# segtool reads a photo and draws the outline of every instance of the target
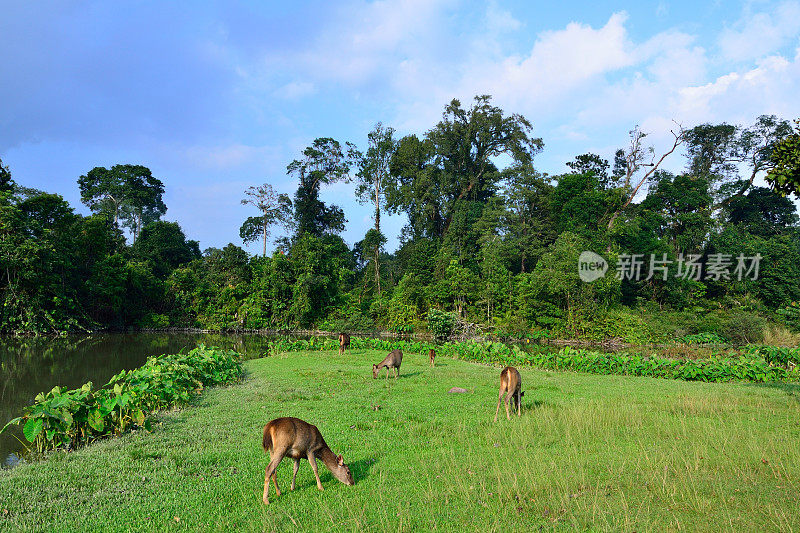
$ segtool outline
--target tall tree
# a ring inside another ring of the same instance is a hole
[[[761,172],[771,172],[778,164],[777,160],[772,157],[776,148],[781,142],[792,134],[792,128],[789,121],[779,119],[773,115],[763,115],[758,117],[753,125],[742,130],[737,141],[742,159],[750,171],[750,176],[744,182],[736,196],[741,196],[752,186],[756,176]]]
[[[144,227],[139,237],[133,247],[134,254],[143,260],[149,262],[155,275],[164,280],[169,273],[184,264],[201,257],[198,241],[192,240],[187,240],[183,231],[177,222],[157,221]]]
[[[306,233],[317,236],[327,233],[337,233],[344,229],[345,220],[343,211],[337,206],[328,207],[318,198],[321,185],[328,184],[347,179],[355,152],[354,148],[349,142],[343,147],[339,142],[331,138],[319,138],[304,150],[302,158],[292,161],[287,167],[288,174],[295,176],[300,182],[294,199],[294,213],[296,225],[296,236],[299,237]]]
[[[525,117],[515,114],[506,116],[502,110],[490,104],[491,96],[476,96],[473,105],[467,109],[463,108],[459,100],[455,99],[445,107],[442,120],[420,141],[415,135],[400,139],[391,167],[393,179],[390,187],[386,188],[387,207],[392,211],[406,211],[412,232],[418,235],[440,238],[447,232],[458,206],[471,201],[484,202],[495,193],[501,176],[493,160],[502,155],[509,156],[515,163],[530,164],[534,156],[543,146],[541,139],[530,136],[532,125]]]
[[[134,243],[144,225],[158,220],[168,211],[163,201],[164,185],[159,179],[155,178],[146,166],[125,164],[127,165],[114,165],[110,170],[103,167],[96,167],[78,179],[82,202],[94,212],[109,214],[115,223],[120,223],[131,231]]]
[[[687,130],[685,136],[689,173],[707,180],[711,182],[729,179],[737,174],[737,165],[741,160],[738,140],[740,129],[736,126],[723,123],[718,125],[702,124]]]
[[[784,195],[792,193],[800,197],[800,118],[794,122],[796,123],[795,131],[778,142],[770,156],[770,160],[773,166],[767,176],[767,180],[776,191]]]
[[[14,183],[12,179],[11,174],[7,166],[3,165],[2,159],[0,159],[0,192],[11,192],[14,188]]]
[[[379,259],[382,245],[387,241],[381,232],[380,224],[381,210],[381,203],[385,194],[384,185],[389,173],[390,162],[395,150],[396,143],[393,137],[394,130],[390,127],[384,127],[382,123],[378,123],[368,135],[368,146],[365,154],[358,154],[356,195],[361,203],[372,202],[375,208],[374,220],[375,224],[374,234],[368,233],[364,241],[364,246],[373,246],[375,284],[379,298],[381,292]]]
[[[532,269],[535,261],[543,254],[547,246],[554,241],[557,236],[555,225],[551,212],[551,199],[554,189],[551,184],[529,165],[512,167],[507,173],[508,177],[504,191],[506,210],[504,220],[505,232],[519,258],[519,272],[526,272]]]
[[[625,161],[625,189],[628,194],[627,198],[609,219],[608,226],[609,231],[621,212],[631,204],[643,185],[654,175],[664,160],[676,150],[686,139],[686,132],[680,125],[675,129],[669,130],[673,137],[673,145],[657,159],[653,147],[645,147],[642,140],[648,135],[641,131],[638,126],[630,132],[630,145],[624,157]],[[649,167],[648,171],[641,176],[635,186],[632,178],[642,167]]]
[[[292,203],[287,194],[276,194],[272,186],[266,183],[257,187],[252,186],[245,190],[245,198],[241,200],[241,204],[254,206],[261,212],[260,216],[248,217],[240,228],[240,236],[245,244],[252,242],[261,237],[263,246],[262,255],[266,257],[266,249],[269,227],[277,223],[286,226],[290,225]]]

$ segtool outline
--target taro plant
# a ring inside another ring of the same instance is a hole
[[[790,348],[777,346],[755,345],[751,345],[746,348],[745,352],[753,356],[759,356],[764,358],[765,362],[769,365],[778,365],[785,368],[800,366],[800,348]]]

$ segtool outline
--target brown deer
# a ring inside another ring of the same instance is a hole
[[[390,352],[382,362],[377,365],[373,364],[373,378],[377,379],[380,369],[386,367],[387,371],[387,380],[388,380],[390,369],[395,369],[395,378],[399,377],[399,369],[401,365],[403,354],[401,350],[397,349]]]
[[[435,360],[435,351],[434,349],[430,349],[429,352],[429,358],[430,366],[434,367],[435,365],[434,358]]]
[[[317,487],[320,491],[324,490],[318,474],[316,459],[318,456],[326,466],[337,479],[343,483],[350,486],[355,484],[350,470],[344,463],[341,455],[337,456],[329,448],[317,427],[297,418],[289,417],[283,417],[272,420],[264,426],[263,435],[263,449],[270,452],[270,461],[266,469],[263,497],[264,504],[268,504],[269,480],[271,476],[277,495],[281,494],[277,484],[275,472],[282,459],[288,455],[295,461],[291,486],[291,490],[295,490],[295,480],[299,467],[300,459],[308,459],[316,479]]]
[[[339,334],[339,354],[344,356],[345,351],[350,345],[350,336],[346,333],[343,332]]]
[[[521,390],[521,376],[516,368],[509,366],[501,370],[500,379],[500,385],[499,394],[496,412],[494,420],[496,423],[498,416],[501,402],[505,393],[505,408],[507,417],[510,421],[509,406],[509,399],[512,403],[512,409],[516,409],[518,416],[521,416],[521,399],[524,394]]]

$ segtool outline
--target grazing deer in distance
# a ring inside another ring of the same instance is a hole
[[[339,354],[344,356],[345,351],[350,345],[350,338],[349,334],[343,332],[339,334]]]
[[[521,397],[525,395],[521,390],[521,376],[516,368],[509,366],[501,370],[500,379],[500,385],[499,394],[496,412],[494,420],[496,423],[498,416],[501,402],[505,393],[505,408],[507,417],[510,421],[509,406],[509,399],[512,403],[512,409],[516,408],[518,416],[521,416]]]
[[[387,380],[388,380],[390,369],[395,369],[395,378],[399,377],[399,369],[401,365],[403,354],[401,350],[397,349],[390,352],[382,362],[377,365],[373,364],[373,377],[375,380],[378,376],[380,369],[386,367],[387,371]]]
[[[341,455],[337,456],[329,448],[317,427],[297,418],[289,417],[283,417],[272,420],[264,426],[263,435],[263,449],[270,452],[270,461],[266,469],[263,497],[264,504],[268,504],[269,480],[271,476],[277,495],[281,494],[277,484],[275,472],[282,459],[288,455],[295,461],[291,486],[291,490],[295,490],[295,480],[299,467],[300,459],[308,459],[315,476],[317,485],[320,491],[324,490],[318,474],[316,459],[319,458],[339,481],[350,486],[354,485],[353,477],[348,467],[344,463]]]
[[[435,351],[434,349],[430,349],[429,352],[429,358],[430,366],[434,367],[435,365],[434,361],[435,357]]]

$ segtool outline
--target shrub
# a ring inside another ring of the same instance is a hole
[[[753,345],[746,348],[746,353],[751,355],[763,357],[766,363],[771,365],[775,364],[787,368],[790,364],[794,366],[800,365],[800,348],[791,348],[775,346]]]
[[[800,331],[800,302],[793,301],[789,304],[777,310],[776,312],[780,317],[784,324],[792,330],[796,332]]]
[[[766,321],[757,315],[746,312],[734,312],[723,320],[720,329],[720,334],[734,344],[741,345],[762,342],[763,338]]]
[[[443,340],[449,337],[452,333],[457,322],[457,318],[454,313],[446,312],[436,309],[430,309],[427,316],[428,328],[429,332],[437,339]]]

